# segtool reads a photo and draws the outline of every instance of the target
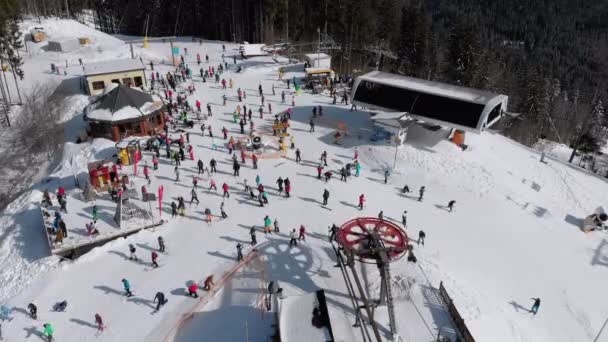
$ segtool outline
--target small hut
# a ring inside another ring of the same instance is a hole
[[[165,107],[163,103],[159,98],[146,93],[121,84],[107,89],[106,93],[101,95],[84,109],[85,118],[89,123],[91,136],[107,138],[114,141],[118,141],[125,137],[132,136],[141,136],[154,135],[162,130],[164,125],[164,111]]]

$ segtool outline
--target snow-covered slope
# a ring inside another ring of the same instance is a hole
[[[600,333],[608,311],[608,303],[602,294],[608,279],[608,239],[604,233],[583,234],[577,226],[578,221],[606,202],[607,181],[553,160],[540,164],[539,154],[497,134],[467,135],[468,149],[464,152],[445,139],[447,131],[432,132],[416,125],[409,133],[408,143],[397,151],[397,167],[384,185],[382,172],[393,165],[395,148],[371,143],[366,138],[372,123],[367,112],[350,112],[348,106],[332,105],[330,97],[305,93],[296,98],[291,130],[304,162],[296,164],[293,150],[283,159],[260,160],[258,170],[252,169],[250,161],[242,168],[240,177],[232,177],[231,160],[225,149],[211,150],[212,138],[201,136],[199,126],[189,130],[196,158],[218,160],[219,173],[213,177],[220,187],[223,182],[230,184],[231,198],[225,200],[228,219],[203,222],[203,210],[208,207],[217,215],[222,196],[206,190],[210,181],[206,175],[200,180],[199,205],[189,206],[185,217],[169,218],[167,223],[153,231],[145,231],[97,248],[75,262],[58,265],[55,258],[43,256],[48,252],[32,201],[39,199],[39,191],[23,195],[0,217],[1,299],[18,308],[12,321],[2,324],[4,336],[10,341],[37,341],[42,322],[54,323],[57,341],[161,341],[193,299],[184,296],[184,285],[191,280],[200,281],[210,274],[220,274],[234,265],[236,242],[248,243],[250,226],[257,226],[261,252],[266,256],[266,280],[278,280],[304,293],[325,288],[329,305],[354,323],[354,316],[326,236],[328,226],[362,215],[375,216],[383,209],[385,218],[400,222],[403,210],[408,210],[408,234],[415,240],[420,229],[426,232],[426,245],[414,247],[419,264],[406,263],[405,258],[391,265],[400,333],[406,341],[432,340],[447,318],[436,300],[435,289],[442,280],[477,341],[608,341],[608,332]],[[235,87],[224,92],[218,84],[194,78],[196,92],[189,100],[212,104],[214,115],[208,121],[217,137],[223,125],[236,137],[240,128],[231,121],[238,86],[247,92],[246,106],[253,110],[255,127],[268,130],[273,118],[267,112],[261,120],[256,113],[261,101],[256,89],[260,83],[275,113],[288,108],[281,103],[280,92],[285,91],[289,103],[293,91],[277,80],[278,67],[269,56],[245,61],[246,69],[243,73],[226,72],[222,77],[234,79]],[[196,317],[208,323],[197,334],[213,334],[218,324],[225,329],[245,329],[238,319],[253,316],[243,283],[226,289]],[[165,207],[180,194],[188,200],[192,178],[196,173],[195,161],[185,160],[182,165],[182,181],[174,182],[173,166],[164,157],[158,171],[153,172],[151,189],[165,186]],[[363,169],[360,177],[343,182],[335,178],[327,183],[316,179],[315,167],[323,150],[328,152],[329,169],[335,171],[352,160],[356,146]],[[179,43],[190,51],[186,59],[198,76],[195,53],[208,54],[214,67],[221,61],[221,43]],[[262,209],[243,192],[243,178],[251,185],[258,173],[270,195],[270,204]],[[166,239],[168,254],[160,257],[161,268],[152,271],[146,263],[159,235]],[[375,266],[361,268],[362,277],[373,297],[381,283]],[[74,154],[79,158],[94,159],[112,143],[99,141]],[[288,248],[288,231],[304,224],[309,237],[297,247]],[[260,230],[265,215],[279,219],[282,233],[264,236]],[[280,176],[290,178],[293,187],[291,199],[278,194],[275,181]],[[323,105],[324,115],[313,134],[307,128],[313,106]],[[44,55],[31,58],[31,77],[41,76],[47,62]],[[344,122],[350,134],[340,145],[333,145],[333,134],[339,122]],[[154,315],[152,299],[157,291],[163,291],[170,301]],[[109,328],[97,337],[92,317],[96,312],[103,316]],[[34,322],[22,313],[29,302],[38,304],[40,319]],[[136,296],[126,300],[122,293],[121,278],[130,279]],[[129,243],[135,244],[144,263],[127,261]],[[69,303],[66,313],[48,312],[52,304],[65,298]],[[538,316],[528,313],[532,296],[543,299]],[[146,53],[163,56],[168,44],[153,43]],[[363,212],[356,209],[357,199],[362,192],[369,198]],[[323,189],[330,190],[329,210],[320,206]],[[389,323],[381,307],[377,315],[385,335]],[[107,50],[108,56],[124,57],[125,46],[116,45],[116,50]],[[70,182],[67,166],[58,169],[57,178]],[[428,188],[423,201],[417,201],[417,190],[424,185]],[[357,340],[357,331],[341,335],[343,341]],[[449,200],[456,200],[454,213],[444,209]],[[227,57],[237,53],[237,46],[228,44]],[[414,193],[405,195],[399,190],[407,183]],[[230,97],[226,107],[220,106],[223,93]],[[184,330],[181,341],[191,340],[189,330]],[[134,177],[137,189],[146,181],[140,177]],[[169,70],[167,66],[159,66],[161,74]],[[150,161],[151,155],[145,152],[144,160]]]

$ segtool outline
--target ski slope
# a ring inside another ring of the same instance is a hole
[[[436,288],[442,280],[477,341],[527,342],[532,341],[608,341],[608,331],[600,332],[608,317],[608,303],[602,294],[608,279],[608,237],[602,232],[583,234],[575,224],[606,201],[607,181],[555,160],[540,164],[538,153],[498,134],[467,135],[468,150],[463,151],[445,139],[447,130],[431,131],[416,125],[409,131],[407,144],[397,150],[396,168],[385,185],[382,173],[393,165],[395,147],[372,143],[366,138],[372,123],[366,111],[349,112],[350,106],[332,105],[329,96],[303,93],[295,99],[290,131],[302,153],[303,163],[295,163],[295,151],[289,150],[286,158],[259,160],[259,170],[253,170],[249,159],[237,178],[232,176],[231,157],[223,148],[213,152],[211,139],[196,126],[189,130],[195,153],[207,165],[212,157],[218,161],[217,184],[229,183],[231,196],[224,201],[228,219],[203,222],[203,210],[208,207],[218,216],[222,192],[206,191],[210,180],[205,176],[199,182],[199,205],[188,206],[185,217],[170,218],[169,203],[181,194],[188,202],[192,176],[196,174],[195,161],[186,160],[181,167],[182,181],[174,182],[173,166],[162,156],[158,172],[153,170],[151,190],[164,185],[166,225],[100,246],[74,262],[61,262],[50,256],[35,206],[45,186],[54,189],[60,184],[73,189],[68,157],[47,184],[38,184],[8,207],[0,218],[0,302],[14,306],[14,320],[2,322],[2,334],[7,341],[40,341],[43,321],[55,325],[57,341],[163,341],[195,299],[184,296],[187,281],[202,281],[209,274],[220,275],[235,264],[237,242],[248,245],[250,226],[258,227],[259,251],[266,257],[266,280],[277,280],[302,293],[325,288],[329,306],[336,311],[337,341],[359,341],[360,334],[347,328],[355,319],[327,237],[328,226],[359,216],[376,216],[383,209],[385,218],[400,222],[403,210],[408,210],[408,235],[415,240],[420,229],[426,231],[426,245],[414,248],[419,263],[412,264],[403,259],[391,265],[399,331],[404,341],[430,341],[447,322],[445,311],[436,302]],[[196,92],[188,100],[211,103],[214,115],[208,119],[219,145],[222,125],[230,129],[230,135],[238,136],[239,126],[232,123],[238,86],[247,92],[246,106],[251,108],[257,129],[268,129],[274,118],[266,112],[262,120],[257,113],[260,103],[257,88],[260,82],[275,114],[289,107],[280,103],[280,93],[284,90],[290,103],[293,90],[277,79],[278,64],[269,56],[237,61],[245,68],[242,73],[226,72],[222,77],[234,79],[234,89],[223,90],[214,82],[200,83],[195,53],[208,54],[214,67],[221,61],[221,42],[193,43],[186,39],[176,45],[188,48],[187,62],[193,69]],[[255,282],[239,281],[220,290],[195,316],[200,325],[183,327],[176,341],[189,342],[208,336],[217,342],[240,339],[244,330],[242,319],[250,320],[253,336],[264,336],[269,328],[255,319],[259,312],[254,303]],[[47,75],[49,61],[64,59],[43,50],[26,59],[27,82],[45,81],[74,82],[78,67],[67,75]],[[99,32],[93,32],[102,44],[102,54],[93,47],[71,53],[71,60],[81,52],[88,61],[127,57],[128,47]],[[100,139],[77,147],[68,156],[91,161],[112,152],[113,142]],[[243,190],[243,178],[252,186],[258,173],[269,194],[270,204],[261,209]],[[341,182],[336,171],[352,160],[357,146],[363,175]],[[372,297],[376,296],[381,282],[375,265],[361,267],[362,278]],[[136,45],[136,55],[161,60],[168,57],[168,44],[151,43],[148,50]],[[160,234],[166,240],[168,255],[159,255],[160,269],[150,270],[149,255]],[[316,166],[324,149],[335,177],[327,183],[316,179]],[[305,224],[309,237],[297,247],[288,248],[288,231]],[[281,233],[265,236],[261,231],[265,214],[280,221]],[[292,197],[278,195],[275,182],[279,175],[292,181]],[[324,119],[317,121],[316,132],[308,133],[312,106],[323,105]],[[338,122],[344,122],[350,134],[337,146],[332,140]],[[152,300],[157,291],[163,291],[170,301],[156,314]],[[40,308],[38,322],[25,316],[25,307],[32,301]],[[135,297],[124,298],[120,279],[130,279]],[[98,312],[109,328],[97,335],[93,317]],[[143,263],[128,261],[128,243],[134,244]],[[69,304],[65,313],[49,312],[53,303],[66,299]],[[530,315],[531,296],[543,299],[538,315]],[[388,319],[381,307],[377,317],[385,337],[388,331]],[[362,212],[356,208],[358,196],[363,192],[368,199]],[[325,187],[331,192],[327,210],[320,205]],[[417,201],[418,189],[425,184],[427,190],[423,201]],[[226,57],[237,53],[239,47],[228,43]],[[68,31],[60,31],[63,20],[51,31],[66,37]],[[449,200],[456,200],[455,210],[449,213],[445,208]],[[406,196],[399,191],[406,183],[413,192]],[[137,190],[146,181],[141,177],[134,178]],[[226,107],[220,106],[223,93],[230,98]],[[170,66],[155,66],[164,74]],[[146,152],[143,157],[150,164],[151,155]]]

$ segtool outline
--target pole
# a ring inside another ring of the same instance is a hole
[[[171,55],[172,57],[173,65],[174,67],[176,63],[175,58],[175,54],[173,52],[173,40],[170,40]]]
[[[174,32],[173,36],[177,36],[177,29],[179,20],[179,16],[181,7],[181,0],[180,0],[178,4],[177,14],[176,16],[176,20],[174,28]]]
[[[318,27],[317,30],[319,39],[318,42],[318,51],[317,56],[318,54],[317,61],[317,67],[320,67],[320,50],[321,42],[320,27]]]
[[[135,59],[133,47],[133,43],[131,41],[129,44],[130,46],[131,58],[134,59]]]
[[[396,163],[398,152],[398,144],[399,143],[395,142],[395,152],[393,166],[392,168],[394,173],[396,167]]]

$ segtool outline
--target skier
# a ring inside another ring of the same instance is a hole
[[[261,179],[259,175],[260,174],[256,175],[255,182],[256,180],[256,186],[257,184],[258,188],[261,183]]]
[[[233,176],[239,176],[240,166],[240,165],[235,159],[235,162],[233,164]]]
[[[210,161],[210,164],[211,168],[210,173],[215,173],[217,172],[216,167],[217,162],[216,161],[213,157]]]
[[[157,240],[158,240],[159,250],[159,252],[164,253],[165,253],[165,245],[164,240],[162,236],[159,236]]]
[[[198,291],[198,285],[193,281],[188,287],[188,295],[194,298],[198,298],[197,289]]]
[[[31,303],[29,303],[27,307],[28,308],[30,317],[35,320],[37,319],[37,308],[35,304]]]
[[[289,243],[289,247],[296,246],[297,246],[296,231],[295,227],[290,233],[289,235],[290,239]]]
[[[210,179],[210,186],[208,190],[209,191],[213,190],[212,189],[217,192],[217,188],[216,183],[214,179]]]
[[[541,302],[541,299],[539,298],[530,298],[534,300],[534,302],[531,308],[530,312],[534,315],[536,315],[540,306]]]
[[[229,185],[228,187],[227,183],[223,183],[222,187],[223,191],[223,198],[225,197],[229,198],[230,196],[228,189],[229,191]]]
[[[103,332],[105,328],[105,326],[103,323],[102,317],[97,313],[94,315],[95,321],[96,325],[97,323],[97,328],[98,332]]]
[[[194,188],[192,189],[191,190],[191,198],[190,205],[190,207],[194,200],[195,201],[197,202],[197,207],[200,203],[199,200],[197,196],[196,190]]]
[[[243,259],[242,248],[243,250],[243,245],[240,243],[239,242],[236,246],[237,250],[237,262],[242,260]]]
[[[267,234],[272,234],[272,222],[268,215],[267,214],[264,218],[264,233]]]
[[[328,171],[324,173],[325,179],[326,183],[327,182],[331,179],[332,175],[333,175],[331,171]]]
[[[282,91],[281,96],[281,102],[284,103],[285,103],[285,91]]]
[[[151,254],[151,259],[153,267],[155,268],[159,267],[158,262],[157,264],[158,253],[157,255],[156,251],[152,251]]]
[[[384,183],[386,184],[388,180],[389,175],[390,177],[390,172],[387,168],[384,172]]]
[[[122,280],[124,291],[125,289],[125,295],[128,297],[134,296],[133,295],[130,289],[131,288],[130,284],[128,280],[123,278]]]
[[[204,215],[205,213],[207,223],[211,223],[212,219],[212,214],[210,209],[208,208],[207,207],[204,211]]]
[[[44,329],[43,334],[47,338],[48,342],[52,342],[53,340],[54,329],[52,325],[50,323],[46,323],[42,325]]]
[[[419,191],[419,196],[418,201],[422,201],[424,194],[425,190],[425,186],[422,186]]]
[[[357,161],[359,160],[355,160],[354,164],[355,166],[355,176],[358,177],[360,176],[361,166],[359,162]]]
[[[402,193],[409,193],[410,191],[409,187],[408,185],[404,185],[403,190],[402,188]]]
[[[177,165],[176,167],[175,165],[174,172],[176,176],[176,180],[174,181],[178,182],[179,180],[180,172]]]
[[[255,226],[252,226],[249,231],[251,239],[251,245],[254,246],[258,243],[257,242]]]
[[[257,163],[258,159],[257,155],[256,154],[252,154],[252,157],[253,169],[257,169],[258,167]]]
[[[278,186],[278,189],[280,195],[283,191],[283,186],[284,180],[280,177],[279,177],[276,182]]]
[[[404,210],[403,214],[402,215],[402,223],[405,228],[407,225],[407,210]]]
[[[328,166],[327,161],[327,152],[325,151],[324,150],[322,154],[321,153],[321,157],[320,159],[322,163],[323,161],[324,166]]]
[[[341,181],[342,179],[345,183],[347,180],[347,173],[345,168],[343,166],[340,170]]]
[[[315,125],[313,119],[311,118],[309,122],[310,128],[309,132],[315,132]]]
[[[285,184],[285,189],[286,197],[289,198],[290,196],[291,188],[291,184],[289,179],[287,178],[286,177],[284,182]]]
[[[279,228],[279,223],[277,218],[275,218],[273,225],[274,223],[274,232],[278,233],[280,231]]]
[[[299,238],[297,239],[304,241],[305,241],[305,235],[306,231],[304,226],[302,224],[299,229]]]
[[[213,275],[210,275],[205,279],[204,284],[203,290],[208,291],[210,291],[213,286],[215,285],[213,279]]]
[[[380,220],[384,220],[383,211],[380,211],[378,215],[378,217]]]
[[[164,293],[159,291],[160,292],[157,292],[152,303],[157,302],[157,306],[155,311],[159,311],[162,306],[165,305],[168,301],[165,297]]]
[[[420,230],[418,236],[417,244],[420,245],[421,243],[424,247],[424,242],[426,235],[424,231],[422,230]]]
[[[361,211],[362,210],[364,205],[365,199],[364,193],[363,195],[362,193],[359,197],[359,202],[358,207]]]
[[[295,152],[296,156],[296,163],[302,162],[301,161],[301,153],[298,147]]]
[[[326,206],[328,202],[328,199],[330,195],[330,192],[326,189],[325,188],[322,196],[323,198],[323,205]]]
[[[456,201],[455,200],[451,200],[448,204],[447,208],[448,208],[451,213],[453,211],[453,207]]]
[[[175,202],[173,200],[171,203],[171,212],[172,218],[176,216],[177,216],[177,206]]]
[[[148,165],[144,165],[143,172],[144,175],[146,180],[147,180],[148,184],[152,183],[151,182],[149,175],[149,170],[147,166]]]
[[[129,244],[129,249],[130,255],[129,260],[133,260],[138,261],[138,259],[135,253],[136,253],[136,249],[133,244]]]
[[[319,179],[321,179],[321,175],[324,168],[321,163],[317,167],[317,174],[318,172],[317,177]]]

